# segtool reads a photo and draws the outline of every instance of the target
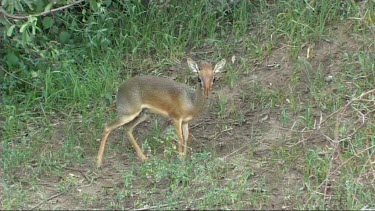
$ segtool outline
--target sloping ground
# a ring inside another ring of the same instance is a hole
[[[263,61],[253,65],[246,54],[235,55],[237,59],[234,63],[228,65],[228,69],[248,68],[239,78],[232,88],[222,83],[226,78],[222,76],[215,85],[215,97],[206,113],[190,125],[192,136],[189,145],[191,158],[186,162],[176,159],[173,129],[167,120],[161,119],[148,121],[136,128],[135,136],[142,140],[146,151],[153,159],[143,165],[139,162],[122,129],[118,129],[111,134],[104,167],[101,171],[94,168],[96,152],[85,148],[86,155],[82,164],[63,167],[59,174],[43,174],[38,180],[36,195],[27,197],[33,199],[28,209],[35,207],[46,209],[106,209],[110,208],[137,209],[148,208],[161,209],[205,209],[209,208],[234,209],[255,209],[342,208],[344,197],[354,197],[346,192],[344,183],[350,180],[341,170],[356,165],[357,158],[340,157],[343,150],[347,150],[345,142],[335,143],[340,138],[337,132],[340,125],[347,121],[349,132],[363,131],[374,134],[374,112],[362,112],[366,122],[350,125],[357,120],[358,115],[349,108],[341,110],[335,107],[338,112],[334,113],[320,105],[333,97],[342,98],[339,92],[343,89],[356,96],[360,95],[360,89],[356,94],[356,78],[345,77],[345,66],[350,62],[348,58],[355,52],[375,52],[369,36],[367,40],[361,40],[350,33],[353,29],[350,24],[332,28],[332,37],[315,43],[307,43],[297,59],[292,59],[289,46],[281,44]],[[363,153],[368,155],[363,167],[364,171],[354,175],[355,183],[360,183],[367,195],[355,200],[367,200],[374,197],[374,176],[373,135],[367,147],[355,156],[360,157]],[[53,141],[43,146],[51,151],[63,147],[67,132],[67,125],[59,121],[54,129]],[[19,179],[32,176],[32,171],[24,169],[14,172]],[[374,109],[373,96],[370,92],[367,105]],[[357,77],[374,77],[374,73],[364,76],[358,71]],[[74,133],[84,133],[78,126]],[[36,187],[25,182],[25,187]],[[373,83],[369,88],[374,88]]]

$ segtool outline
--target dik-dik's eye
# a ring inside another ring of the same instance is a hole
[[[217,79],[215,76],[213,79],[213,81],[214,83]]]
[[[198,77],[198,82],[200,83],[201,87],[204,87],[203,80],[202,81],[200,77]]]

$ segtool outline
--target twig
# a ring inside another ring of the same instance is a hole
[[[375,93],[375,89],[371,89],[373,90],[370,90],[361,94],[358,98],[350,100],[347,104],[342,107],[329,115],[322,121],[321,121],[320,125],[321,125],[325,122],[330,118],[336,114],[340,112],[348,107],[353,103],[356,101],[362,101],[363,97],[364,97],[373,93]]]
[[[370,90],[366,92],[361,94],[359,98],[360,99],[364,98],[363,97],[372,93],[375,93],[375,89],[371,90]]]
[[[323,124],[323,123],[336,114],[347,108],[349,106],[355,101],[352,100],[350,101],[344,106],[332,113],[325,118],[321,123],[322,126]]]
[[[337,168],[330,172],[330,173],[334,173],[341,169],[342,165],[343,166],[347,163],[354,158],[356,157],[354,156],[353,156],[349,158],[342,163],[341,164],[341,165],[337,167]],[[359,154],[363,154],[364,152],[372,150],[374,147],[375,149],[375,146],[370,146],[372,147],[367,147],[369,148],[364,149],[356,154],[357,157],[358,155]]]
[[[45,16],[53,13],[59,11],[66,9],[73,6],[81,3],[85,1],[86,0],[79,0],[77,1],[72,3],[55,9],[49,10],[51,11],[47,11],[37,14],[33,14],[26,16],[16,15],[8,14],[1,6],[0,9],[0,14],[1,14],[5,17],[18,20],[25,20],[29,18],[29,16]]]
[[[7,71],[4,67],[0,66],[3,71],[8,74],[21,81],[29,85],[35,87],[33,88],[37,88],[38,87],[33,84],[27,81],[23,80],[23,79],[18,77],[11,73]],[[0,11],[1,13],[1,9],[0,7]]]
[[[317,192],[328,180],[330,176],[338,171],[347,163],[355,157],[353,156],[351,157],[345,161],[341,163],[338,167],[332,170],[333,166],[331,165],[330,165],[327,176],[326,177],[322,183],[316,188],[314,192],[319,194],[324,195],[324,193]],[[367,151],[372,150],[375,146],[371,146],[359,152],[358,154],[361,154]],[[305,204],[307,205],[312,198],[312,195],[307,201]],[[333,156],[333,153],[332,154]]]
[[[204,120],[196,124],[191,126],[190,129],[194,128],[198,126],[207,122],[208,122],[212,121],[209,119],[205,119],[207,120]]]
[[[228,154],[223,157],[220,158],[224,160],[226,159],[230,156],[247,147],[249,146],[247,145],[245,145],[232,152]]]
[[[134,211],[135,211],[151,210],[152,209],[165,207],[175,204],[185,202],[183,201],[178,201],[180,202],[176,202],[171,204],[165,204],[153,206],[140,208],[139,209],[135,209],[133,208]],[[128,210],[132,210],[132,208],[127,208],[129,209],[125,209]]]
[[[44,203],[60,196],[66,192],[67,191],[62,191],[64,192],[61,192],[50,197],[44,201],[39,202],[38,204],[31,208],[29,209],[32,210],[38,207]]]
[[[287,147],[291,148],[296,147],[294,146],[301,144],[299,143],[303,143],[303,145],[305,145],[305,141],[309,139],[314,133],[313,132],[309,134],[307,138],[302,137],[302,139],[298,141],[298,142],[293,144]],[[302,135],[303,137],[303,132]]]
[[[318,129],[304,130],[307,128],[305,128],[302,130],[296,130],[282,127],[278,126],[275,126],[277,129],[289,131],[297,133],[303,133],[301,134],[308,133],[312,133],[318,130],[320,129]]]
[[[63,167],[68,170],[75,171],[79,172],[84,178],[85,179],[89,182],[91,183],[93,181],[90,181],[83,171],[79,169],[68,167]]]
[[[145,207],[137,209],[132,208],[128,208],[125,210],[132,210],[136,211],[149,210],[157,208],[168,207],[168,206],[182,203],[187,202],[185,201],[176,201],[178,202],[173,202],[169,204],[156,205],[154,206]],[[194,202],[197,201],[204,199],[204,197],[200,197],[202,198],[195,199],[193,200]]]
[[[232,127],[228,128],[227,128],[214,134],[209,137],[214,140],[215,140],[223,133],[229,131],[233,129]]]
[[[332,113],[323,120],[321,124],[336,114],[336,120],[334,128],[334,140],[331,139],[327,136],[323,134],[325,137],[330,139],[332,143],[334,147],[331,158],[328,173],[326,177],[322,183],[318,186],[314,192],[324,195],[325,205],[324,203],[325,208],[329,208],[332,198],[335,194],[333,193],[334,189],[335,177],[339,174],[342,167],[349,161],[355,157],[355,156],[350,157],[350,158],[343,162],[341,156],[341,146],[339,143],[355,135],[366,123],[368,119],[366,119],[366,115],[371,113],[372,111],[368,112],[364,114],[354,107],[352,103],[363,101],[365,96],[371,95],[371,94],[375,93],[375,89],[363,93],[357,98],[350,100],[347,104],[336,111]],[[346,109],[351,109],[359,115],[358,120],[354,122],[354,126],[360,123],[360,126],[354,129],[354,130],[351,134],[347,135],[347,138],[339,139],[339,132],[340,118],[342,114]],[[367,148],[359,153],[364,153],[365,151],[370,150],[374,148],[373,146]],[[322,193],[318,192],[319,189],[323,187],[324,184],[324,192]],[[307,199],[306,205],[313,198],[311,197]],[[366,163],[370,161],[367,159]],[[374,102],[372,99],[370,102]]]

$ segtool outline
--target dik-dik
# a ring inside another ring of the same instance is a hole
[[[226,61],[224,59],[217,63],[213,69],[209,63],[204,63],[200,69],[195,61],[188,59],[187,62],[189,67],[192,72],[198,73],[200,81],[200,88],[196,90],[185,84],[179,83],[173,80],[165,78],[153,76],[139,76],[129,79],[122,84],[119,89],[117,95],[117,109],[118,115],[116,119],[106,125],[104,131],[97,158],[97,166],[100,167],[103,162],[103,158],[108,136],[114,129],[124,125],[127,134],[139,158],[143,161],[147,159],[139,146],[132,133],[134,127],[146,120],[148,116],[147,112],[143,112],[144,108],[154,113],[160,114],[173,120],[177,134],[179,138],[178,149],[181,156],[185,156],[187,151],[187,142],[189,135],[188,123],[202,111],[213,86],[214,74],[221,71],[225,65]]]

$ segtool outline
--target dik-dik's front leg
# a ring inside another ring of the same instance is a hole
[[[183,156],[183,153],[184,139],[182,131],[182,120],[175,120],[174,122],[175,124],[176,132],[178,136],[179,140],[178,144],[178,148],[180,156]]]
[[[186,122],[184,123],[182,123],[182,129],[184,142],[183,143],[183,156],[186,156],[187,152],[188,143],[189,133],[188,123]]]

